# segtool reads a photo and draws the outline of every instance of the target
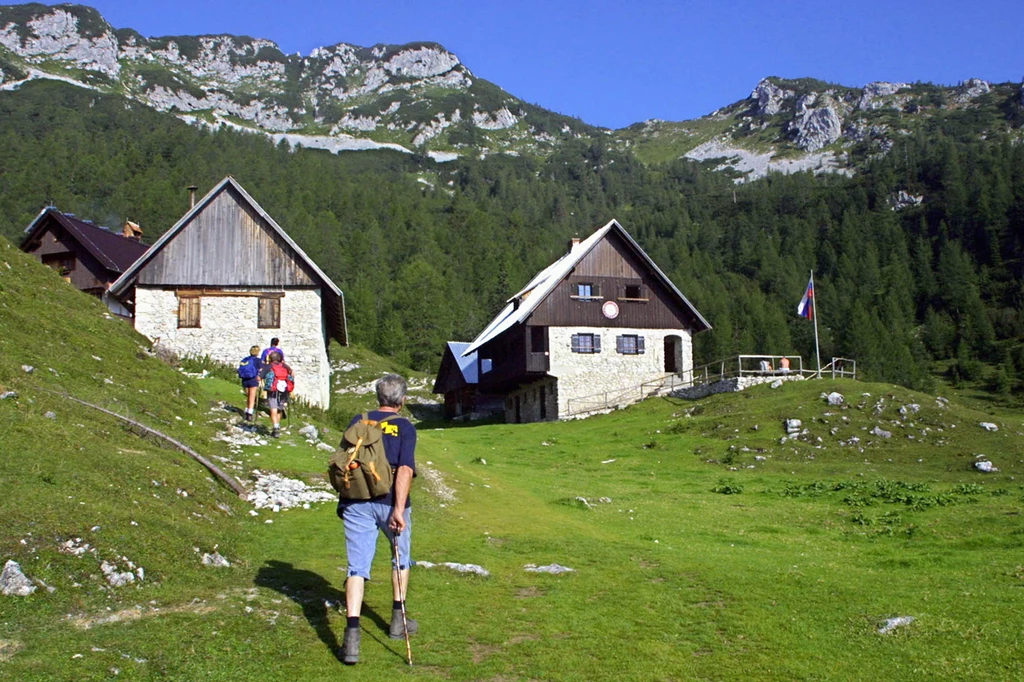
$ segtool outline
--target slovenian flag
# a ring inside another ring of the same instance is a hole
[[[810,320],[814,320],[814,299],[813,276],[808,284],[804,295],[800,302],[797,311],[800,316]]]

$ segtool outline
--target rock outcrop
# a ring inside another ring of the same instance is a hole
[[[0,88],[11,89],[35,78],[53,78],[132,97],[159,110],[174,113],[190,123],[211,126],[228,125],[273,135],[289,135],[289,143],[335,150],[361,148],[444,149],[447,154],[464,144],[459,138],[448,139],[449,130],[475,128],[484,142],[550,147],[582,125],[567,118],[561,133],[534,130],[522,102],[488,87],[485,100],[478,99],[473,75],[455,54],[436,44],[382,45],[366,48],[343,43],[315,49],[309,56],[286,55],[270,40],[224,35],[147,38],[130,29],[116,30],[95,10],[78,5],[26,5],[17,11],[0,9],[0,42],[10,58],[0,69]],[[459,98],[437,96],[440,90],[461,93]],[[513,129],[517,132],[490,140],[489,135]]]

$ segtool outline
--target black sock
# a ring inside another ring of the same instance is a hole
[[[401,610],[403,602],[399,601],[394,601],[393,604],[393,610]]]
[[[360,628],[360,616],[355,617],[347,617],[346,628]]]

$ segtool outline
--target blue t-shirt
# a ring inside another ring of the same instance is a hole
[[[388,419],[382,428],[385,453],[389,463],[395,470],[400,466],[407,466],[411,468],[415,478],[416,472],[414,456],[417,436],[415,427],[409,420],[403,417],[396,417],[394,412],[388,412],[374,409],[367,414],[369,419],[378,421]],[[373,500],[393,505],[393,490],[386,495]],[[360,503],[362,501],[344,500],[339,498],[339,513],[348,505]],[[355,416],[350,422],[349,427],[362,418],[361,414]],[[406,508],[411,507],[411,493],[406,502]],[[342,441],[342,447],[348,449],[352,444]]]
[[[276,351],[280,353],[282,361],[284,361],[284,354],[282,349],[276,346],[272,346],[263,350],[260,357],[263,362],[266,364],[268,356],[271,352]]]

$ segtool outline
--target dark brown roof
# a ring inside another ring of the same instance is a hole
[[[49,207],[39,214],[27,230],[27,234],[22,243],[23,249],[48,227],[49,221],[54,221],[61,226],[108,270],[121,274],[149,249],[149,245],[144,244],[137,240],[124,237],[117,233],[61,212],[55,208]]]

